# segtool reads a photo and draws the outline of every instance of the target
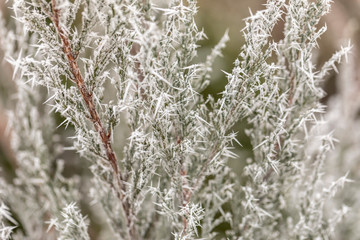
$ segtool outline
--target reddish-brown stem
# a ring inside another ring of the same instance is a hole
[[[118,196],[121,201],[124,212],[126,216],[127,224],[129,230],[128,234],[130,239],[137,239],[136,235],[136,231],[133,222],[131,218],[131,208],[129,202],[125,198],[124,194],[126,191],[126,185],[122,183],[124,179],[118,167],[117,158],[113,150],[111,142],[111,132],[105,130],[101,121],[98,113],[96,109],[92,93],[87,87],[78,65],[77,60],[73,53],[71,48],[71,44],[69,38],[60,25],[59,9],[56,8],[56,0],[51,0],[52,14],[51,19],[57,31],[62,43],[64,53],[66,57],[72,74],[74,78],[73,80],[76,84],[79,91],[84,101],[90,115],[90,119],[93,125],[100,137],[104,148],[106,153],[107,158],[113,170],[114,177],[117,181],[119,189],[117,188]]]
[[[52,19],[60,37],[63,45],[63,50],[65,55],[67,59],[72,73],[74,77],[74,82],[75,82],[88,109],[90,116],[90,118],[96,130],[99,134],[104,147],[106,152],[107,157],[113,169],[115,175],[120,177],[122,181],[122,177],[117,165],[117,159],[115,154],[112,148],[111,141],[111,132],[107,133],[103,126],[98,113],[95,106],[92,94],[88,89],[85,84],[84,80],[79,69],[77,62],[73,55],[70,42],[68,36],[64,32],[61,27],[59,23],[59,11],[56,7],[56,1],[52,0],[53,15]]]

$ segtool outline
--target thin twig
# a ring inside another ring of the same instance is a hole
[[[131,214],[130,204],[125,198],[126,189],[126,185],[123,183],[124,179],[121,172],[119,170],[117,158],[113,150],[111,143],[111,132],[105,130],[101,121],[98,113],[96,109],[94,101],[92,92],[89,91],[87,87],[71,48],[71,44],[69,38],[60,25],[59,9],[56,8],[56,0],[51,0],[52,10],[52,15],[51,19],[54,24],[57,31],[61,40],[63,46],[63,50],[66,57],[71,71],[74,77],[74,82],[76,83],[77,87],[80,92],[83,99],[90,115],[90,119],[92,122],[94,127],[100,136],[104,148],[106,153],[107,158],[113,170],[114,177],[117,181],[119,189],[118,190],[118,196],[121,201],[123,210],[126,216],[127,224],[129,232],[129,238],[133,240],[133,239],[137,239],[135,227],[131,218],[132,212]]]

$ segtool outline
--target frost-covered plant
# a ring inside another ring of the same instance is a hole
[[[87,232],[88,224],[85,217],[83,217],[80,211],[76,206],[75,203],[69,203],[61,212],[61,221],[57,218],[51,219],[49,226],[49,228],[55,225],[55,229],[60,233],[57,239],[61,240],[82,239],[89,239],[89,236]]]
[[[355,76],[358,70],[356,64],[356,56],[352,55],[348,64],[342,66],[338,81],[338,93],[330,100],[329,107],[326,117],[329,128],[336,129],[334,133],[339,142],[335,150],[328,157],[328,163],[326,167],[327,175],[330,178],[337,177],[342,174],[347,174],[352,181],[352,183],[346,185],[327,207],[330,208],[338,207],[346,203],[343,210],[348,212],[345,217],[338,225],[337,238],[353,240],[360,238],[360,234],[356,227],[360,222],[360,217],[359,213],[360,207],[359,199],[360,195],[358,184],[360,180],[359,168],[360,154],[359,148],[360,140],[359,128],[360,128],[359,114],[360,106],[360,97],[359,92],[360,88],[359,79]]]
[[[90,239],[87,229],[89,223],[73,202],[79,201],[76,179],[63,177],[61,163],[57,158],[53,120],[48,111],[55,111],[65,119],[59,127],[71,125],[75,128],[73,149],[91,163],[91,186],[89,190],[92,205],[100,208],[110,228],[109,239],[326,239],[332,238],[338,215],[324,215],[324,204],[347,179],[343,177],[331,184],[322,178],[323,167],[326,155],[333,146],[333,139],[330,133],[323,133],[321,120],[324,108],[319,101],[324,95],[321,85],[329,71],[350,48],[344,48],[317,70],[312,55],[325,28],[317,28],[320,18],[329,11],[331,0],[269,0],[264,9],[247,18],[244,31],[245,43],[231,73],[227,74],[228,82],[219,100],[214,100],[211,96],[203,97],[200,93],[208,86],[214,60],[219,56],[228,39],[227,32],[203,63],[194,63],[199,40],[203,39],[204,33],[198,30],[194,18],[197,11],[196,0],[171,0],[167,1],[129,0],[14,0],[13,5],[17,26],[16,33],[4,31],[2,35],[11,36],[3,39],[8,61],[14,65],[14,78],[18,86],[18,102],[12,118],[13,147],[18,163],[14,183],[2,184],[2,189],[10,189],[3,197],[19,218],[20,229],[14,231],[14,239]],[[251,126],[247,131],[254,147],[254,156],[244,169],[241,183],[226,163],[228,159],[238,157],[232,152],[237,139],[231,128],[241,119],[246,119]],[[285,22],[284,39],[276,42],[270,37],[273,29],[281,19]],[[43,96],[43,88],[48,90],[46,102]]]
[[[0,225],[1,223],[0,230],[0,235],[1,239],[7,240],[10,239],[12,232],[16,227],[17,223],[15,219],[12,217],[8,207],[2,202],[1,201],[0,212]],[[4,223],[6,220],[10,222],[16,226],[9,226],[5,223]]]
[[[50,216],[55,216],[59,214],[61,209],[69,202],[79,199],[78,188],[78,180],[74,178],[70,180],[66,179],[62,176],[63,164],[63,160],[56,158],[63,151],[62,147],[57,141],[57,136],[55,132],[56,127],[52,118],[48,113],[50,107],[43,104],[46,98],[40,88],[27,84],[28,78],[19,73],[19,65],[23,54],[34,54],[36,50],[32,45],[37,40],[29,35],[23,35],[23,28],[19,22],[16,29],[17,32],[7,31],[3,27],[1,42],[10,63],[14,64],[14,81],[17,87],[17,92],[16,96],[17,102],[15,109],[9,113],[9,128],[11,128],[12,148],[16,158],[15,169],[16,177],[12,180],[11,184],[7,184],[3,181],[0,182],[1,198],[8,202],[12,212],[21,218],[19,230],[12,236],[16,239],[50,239],[54,234],[46,231],[48,225],[46,222]],[[22,48],[16,48],[14,43],[20,44]],[[14,220],[7,218],[14,224]]]
[[[235,67],[229,77],[229,83],[226,87],[220,109],[234,112],[240,116],[245,117],[252,126],[247,132],[254,147],[254,157],[249,165],[245,167],[244,174],[249,177],[247,183],[242,187],[243,193],[240,232],[244,239],[276,239],[280,237],[286,239],[310,239],[320,236],[326,239],[332,236],[332,220],[324,217],[323,206],[327,199],[335,193],[338,185],[348,180],[343,178],[330,187],[321,177],[326,154],[333,146],[333,139],[330,133],[320,132],[323,124],[321,118],[324,108],[319,101],[324,95],[321,84],[330,69],[350,48],[345,48],[337,53],[317,71],[312,61],[312,55],[318,39],[326,28],[317,28],[320,17],[329,11],[329,1],[288,1],[269,2],[266,9],[249,18],[245,30],[245,45],[240,55],[243,60],[235,62]],[[270,37],[275,24],[283,15],[285,23],[283,39],[278,42],[272,41]]]

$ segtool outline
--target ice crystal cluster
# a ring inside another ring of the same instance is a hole
[[[195,61],[199,41],[204,38],[204,33],[198,30],[194,18],[198,9],[196,0],[12,0],[14,19],[9,23],[1,19],[0,40],[7,61],[13,65],[13,78],[17,86],[16,107],[10,111],[12,146],[16,159],[15,178],[1,180],[0,233],[1,239],[92,239],[94,222],[98,223],[98,239],[297,239],[333,239],[347,229],[342,220],[347,208],[341,199],[334,197],[348,180],[346,173],[349,165],[344,164],[344,174],[328,173],[327,161],[335,162],[336,154],[330,153],[335,145],[331,123],[320,100],[325,94],[321,87],[328,74],[348,51],[350,47],[343,48],[321,66],[316,65],[314,54],[318,47],[317,41],[327,28],[318,22],[330,9],[331,0],[268,0],[263,9],[245,19],[246,26],[243,30],[245,42],[231,72],[226,74],[228,82],[219,99],[200,95],[208,85],[214,62],[229,39],[227,33],[213,49],[204,62]],[[250,127],[246,130],[253,147],[253,158],[241,160],[233,151],[238,142],[236,133],[231,130],[239,120],[247,121]],[[90,174],[63,176],[67,161],[59,159],[64,150],[76,150],[78,157],[70,161],[88,161]],[[246,165],[239,178],[227,164],[229,158],[237,158]],[[59,141],[59,127],[71,133],[72,147],[65,149]],[[271,33],[280,22],[284,23],[282,40],[274,40]],[[81,209],[84,205],[89,207],[90,217]],[[61,125],[56,124],[55,115],[63,118]],[[352,223],[360,222],[359,216],[351,216]],[[80,189],[85,178],[86,193]],[[355,172],[349,175],[359,179],[359,174]],[[347,114],[348,121],[355,121]]]

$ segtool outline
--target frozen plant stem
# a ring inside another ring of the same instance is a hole
[[[66,57],[68,61],[69,66],[74,77],[74,82],[75,82],[88,109],[90,115],[90,119],[99,135],[100,135],[103,146],[106,152],[106,155],[112,167],[113,171],[113,175],[116,180],[118,184],[118,189],[115,189],[119,198],[121,201],[123,209],[127,223],[129,234],[130,239],[136,239],[136,231],[133,224],[130,216],[131,214],[130,205],[128,201],[125,197],[123,193],[127,192],[126,191],[126,185],[121,182],[125,180],[119,170],[117,158],[113,150],[111,143],[111,132],[109,129],[108,133],[104,128],[96,109],[95,106],[92,94],[86,86],[84,79],[81,73],[75,57],[74,57],[70,41],[67,35],[63,30],[60,25],[59,18],[60,20],[60,12],[56,5],[56,0],[51,1],[52,12],[52,16],[50,17],[54,25],[61,40],[63,46],[63,50]]]

